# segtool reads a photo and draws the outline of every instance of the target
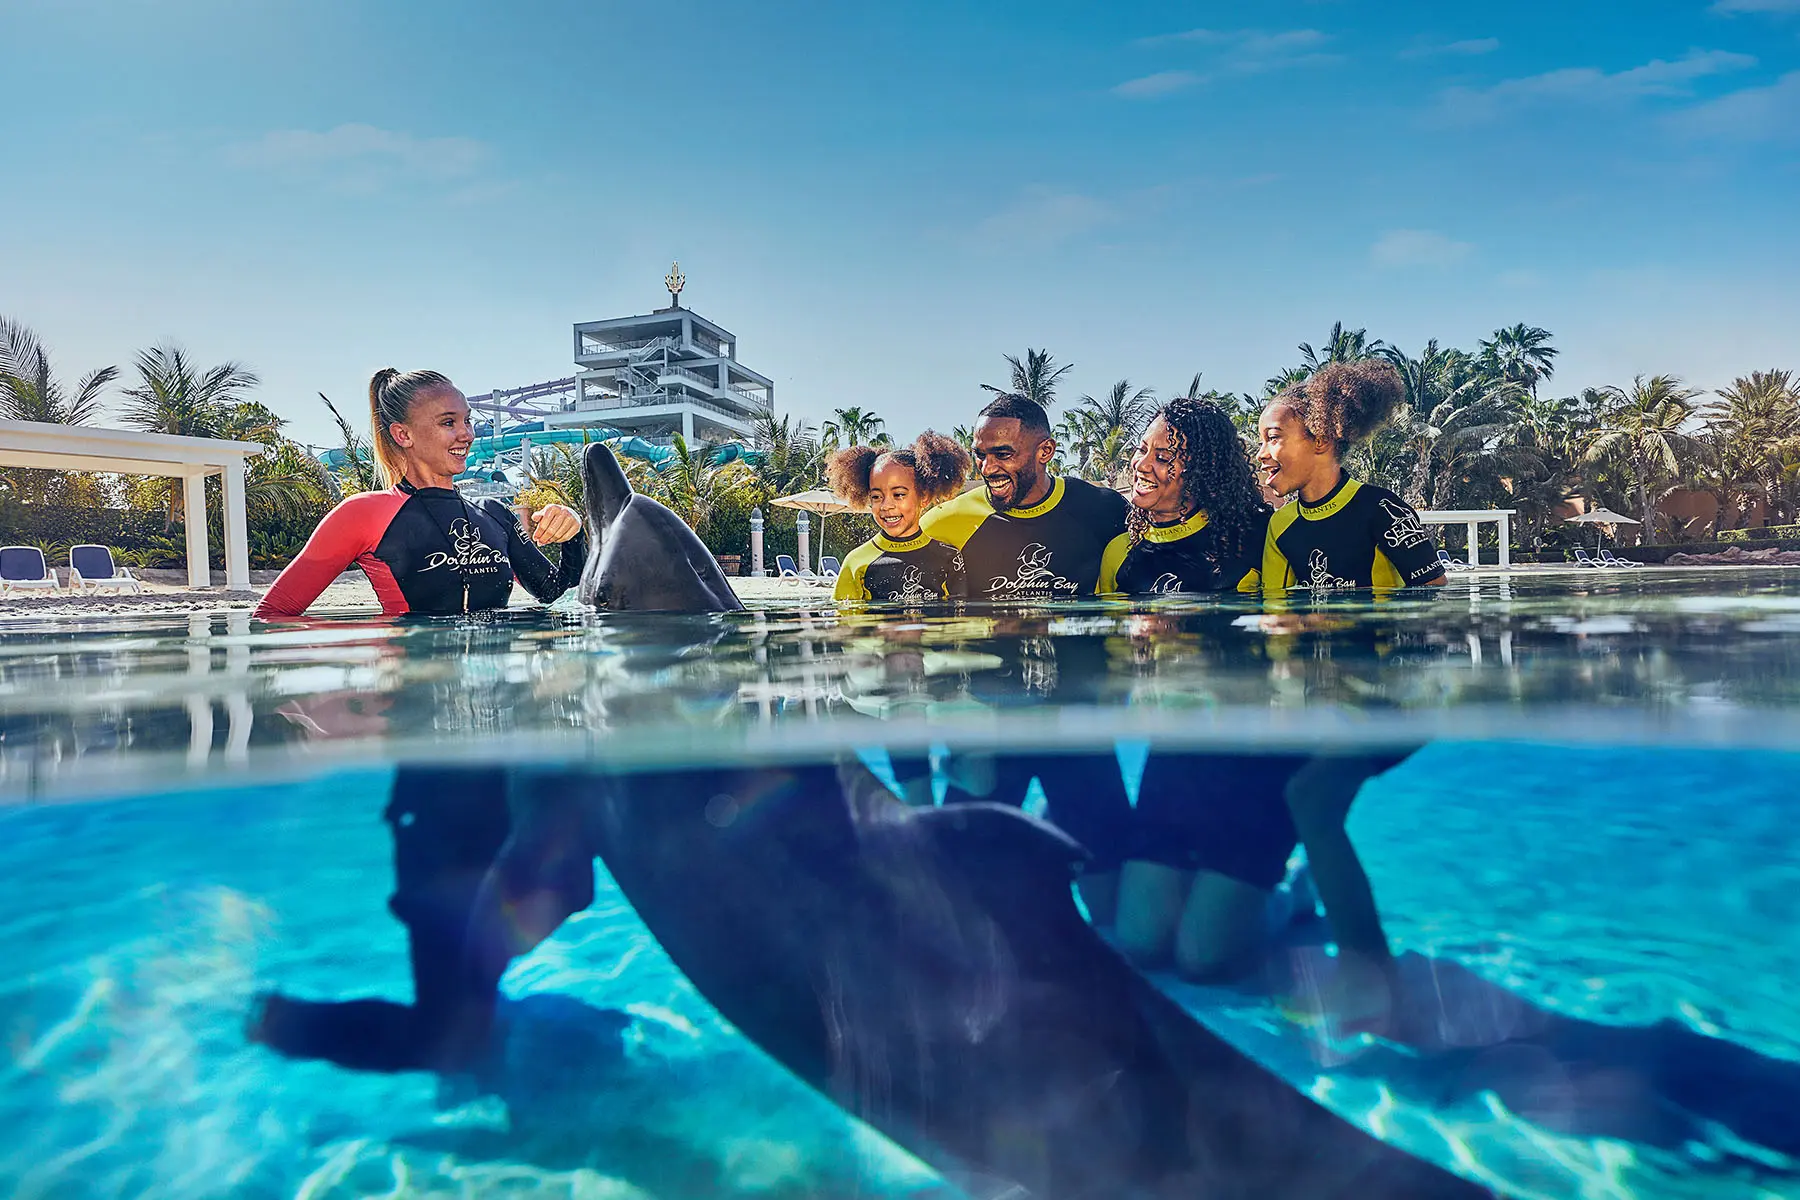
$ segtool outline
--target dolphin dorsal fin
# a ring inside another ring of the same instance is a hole
[[[584,500],[592,521],[592,532],[600,532],[610,526],[631,499],[633,491],[610,447],[601,441],[588,444],[584,462]]]

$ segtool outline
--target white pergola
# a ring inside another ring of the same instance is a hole
[[[190,587],[211,587],[204,479],[214,475],[222,476],[227,587],[234,590],[250,589],[245,498],[245,458],[264,452],[263,444],[44,423],[0,420],[0,466],[174,477],[183,479],[186,511],[186,552]]]
[[[1510,568],[1510,521],[1517,511],[1513,509],[1486,509],[1482,510],[1420,510],[1418,515],[1422,523],[1442,525],[1467,524],[1467,565],[1474,567],[1479,565],[1477,533],[1480,523],[1495,523],[1498,528],[1498,565],[1502,568]]]

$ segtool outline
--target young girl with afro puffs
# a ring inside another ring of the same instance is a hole
[[[928,429],[910,447],[890,448],[852,446],[832,456],[827,475],[834,494],[854,507],[869,510],[878,527],[877,535],[851,552],[843,561],[834,594],[836,601],[916,602],[966,597],[965,571],[959,551],[930,537],[921,530],[921,519],[928,508],[958,494],[969,471],[969,455],[951,439]]]

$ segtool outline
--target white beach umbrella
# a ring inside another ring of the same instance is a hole
[[[1639,525],[1643,523],[1603,507],[1601,507],[1567,518],[1567,523],[1587,523],[1597,525],[1618,525],[1622,524]],[[1596,540],[1596,549],[1599,544],[1599,532],[1597,529]]]
[[[813,488],[805,491],[773,499],[771,505],[803,510],[820,516],[819,556],[821,567],[825,549],[824,518],[831,513],[849,511],[852,507],[841,500],[831,491],[821,488]],[[803,567],[810,565],[802,562]]]

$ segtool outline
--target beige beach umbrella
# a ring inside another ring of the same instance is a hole
[[[1622,524],[1639,525],[1643,523],[1604,507],[1600,507],[1566,519],[1566,523],[1586,523],[1601,526],[1614,526]],[[1596,548],[1598,548],[1599,531],[1597,530]]]
[[[832,513],[850,511],[851,506],[841,500],[831,491],[821,488],[815,488],[773,499],[771,505],[803,510],[820,516],[819,556],[821,567],[825,549],[824,518]],[[802,561],[803,568],[810,565]]]

